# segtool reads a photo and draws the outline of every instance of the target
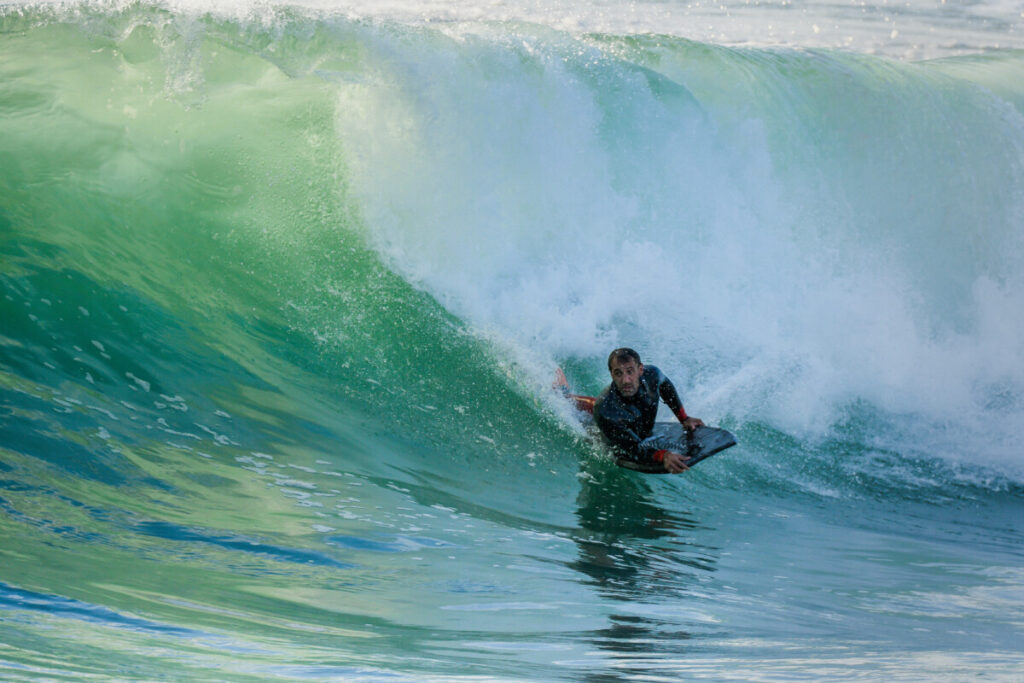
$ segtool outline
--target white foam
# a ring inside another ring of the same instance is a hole
[[[366,54],[370,77],[339,87],[338,124],[370,239],[393,266],[481,332],[516,350],[524,363],[569,357],[600,358],[615,344],[635,345],[682,384],[703,415],[766,420],[789,431],[823,435],[858,401],[927,428],[943,456],[967,453],[982,439],[985,459],[1019,465],[1019,454],[1000,450],[1024,436],[1024,346],[1022,258],[1016,220],[1022,215],[1021,124],[963,84],[938,83],[916,71],[876,74],[872,65],[800,63],[792,73],[816,69],[854,83],[846,113],[814,84],[768,65],[751,78],[797,99],[790,112],[749,104],[748,116],[736,116],[728,84],[706,105],[587,41],[559,37],[419,34],[399,38],[377,33]],[[950,125],[963,126],[979,155],[961,151],[943,132]],[[834,134],[814,129],[828,115],[840,117],[847,129]],[[691,80],[698,84],[737,67],[723,62]],[[918,131],[902,118],[919,106],[926,124]],[[891,174],[885,155],[898,155],[907,166]],[[953,164],[933,165],[936,150]],[[864,144],[845,139],[864,134]]]

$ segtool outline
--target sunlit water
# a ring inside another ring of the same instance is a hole
[[[287,5],[185,2],[162,4],[3,5],[0,20],[0,674],[5,680],[915,680],[1017,680],[1022,662],[1024,438],[1024,76],[1020,7],[1011,3],[751,4],[479,2]],[[690,413],[733,430],[740,444],[678,477],[649,476],[619,469],[548,386],[559,365],[581,393],[601,390],[608,348],[630,344],[674,379]]]

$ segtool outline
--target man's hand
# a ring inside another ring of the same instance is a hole
[[[665,469],[670,473],[680,473],[688,469],[689,469],[684,463],[684,459],[682,455],[678,453],[670,451],[665,453],[662,463]]]
[[[681,423],[687,431],[690,432],[694,431],[697,427],[704,426],[703,420],[693,417],[688,417]]]

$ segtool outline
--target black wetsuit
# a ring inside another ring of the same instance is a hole
[[[645,466],[656,466],[668,444],[651,436],[658,410],[660,396],[675,415],[679,416],[683,406],[674,385],[656,366],[645,365],[640,378],[637,392],[631,397],[627,398],[620,393],[613,383],[606,387],[597,398],[594,408],[595,422],[619,456]]]

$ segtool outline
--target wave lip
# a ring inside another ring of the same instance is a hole
[[[307,16],[419,26],[535,25],[573,34],[641,35],[656,34],[734,47],[793,47],[839,49],[906,59],[928,59],[1007,49],[1024,49],[1024,34],[1018,8],[1013,2],[998,0],[960,4],[914,0],[898,5],[882,2],[861,3],[853,7],[838,0],[830,0],[802,8],[798,14],[772,3],[734,3],[709,6],[680,3],[642,2],[605,2],[598,0],[572,0],[555,4],[533,0],[385,0],[371,4],[346,0],[301,0],[285,3],[271,3],[249,0],[164,0],[141,5],[193,16],[209,15],[232,20],[273,24],[286,14],[297,11]],[[26,13],[35,11],[108,13],[130,11],[139,4],[128,0],[35,0],[5,3],[6,11]]]

